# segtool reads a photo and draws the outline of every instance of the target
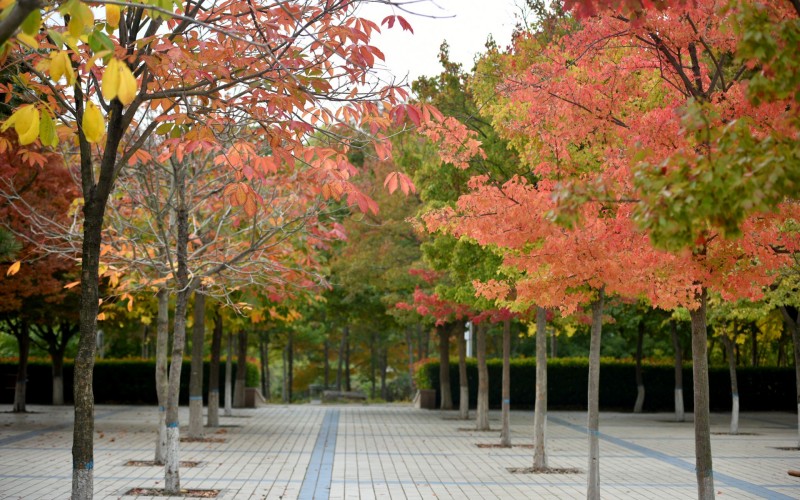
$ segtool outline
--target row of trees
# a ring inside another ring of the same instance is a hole
[[[285,333],[285,379],[291,400],[296,339],[317,338],[324,386],[331,384],[331,352],[337,352],[336,386],[350,390],[350,356],[360,343],[373,394],[386,394],[388,372],[428,356],[429,326],[438,337],[443,409],[451,406],[447,366],[451,339],[457,339],[462,404],[467,402],[463,322],[475,326],[480,382],[475,425],[488,429],[487,331],[502,330],[503,382],[503,445],[510,445],[508,364],[519,323],[534,333],[537,364],[534,471],[549,471],[545,431],[547,328],[571,333],[589,326],[589,498],[599,498],[598,396],[601,337],[609,316],[635,324],[638,361],[642,359],[646,315],[633,304],[660,308],[658,327],[671,330],[672,353],[682,353],[676,322],[690,320],[699,498],[713,497],[707,396],[708,322],[730,361],[749,328],[752,365],[760,363],[757,327],[773,333],[778,312],[798,351],[796,186],[798,173],[796,54],[791,50],[800,13],[795,2],[658,3],[659,10],[642,10],[640,3],[577,3],[573,12],[532,0],[509,50],[490,44],[471,72],[450,61],[446,44],[441,49],[442,74],[415,82],[413,104],[403,88],[377,81],[371,70],[383,54],[368,42],[380,25],[356,15],[357,2],[185,2],[105,3],[98,9],[75,0],[58,5],[9,2],[0,29],[5,46],[2,88],[8,103],[1,146],[8,159],[2,187],[7,228],[22,244],[5,244],[5,328],[19,339],[22,371],[30,325],[61,357],[76,323],[81,331],[75,358],[74,498],[92,497],[92,381],[97,321],[156,322],[157,394],[161,410],[156,457],[165,463],[166,492],[179,490],[178,384],[189,324],[192,328],[191,435],[202,435],[200,378],[207,323],[211,323],[211,387],[217,387],[223,330],[238,331],[240,361],[247,355],[247,331],[258,332],[262,359],[276,328]],[[41,317],[41,303],[66,305],[59,325]],[[393,8],[383,24],[411,29]],[[219,394],[209,394],[209,419],[216,420]],[[682,395],[676,379],[676,415],[682,419]],[[774,352],[786,363],[786,335]],[[412,126],[428,138],[401,133]],[[414,216],[416,232],[403,221]]]

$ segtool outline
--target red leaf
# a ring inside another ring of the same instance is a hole
[[[384,18],[381,22],[381,26],[382,25],[386,24],[388,28],[392,28],[395,22],[396,18],[396,16],[392,15],[393,16],[388,16]]]
[[[414,32],[412,26],[401,16],[397,16],[397,19],[403,29],[409,31],[413,34]]]

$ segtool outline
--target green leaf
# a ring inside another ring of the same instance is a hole
[[[39,137],[43,145],[49,147],[56,147],[58,144],[58,138],[56,132],[55,124],[52,118],[48,112],[43,112],[41,118],[39,125]]]
[[[41,10],[36,9],[27,16],[21,25],[21,28],[24,33],[31,36],[38,34],[40,28],[42,23]]]
[[[88,42],[90,47],[94,53],[105,51],[109,51],[113,53],[115,47],[113,41],[104,33],[100,31],[96,30],[89,35]]]

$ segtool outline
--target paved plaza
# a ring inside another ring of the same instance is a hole
[[[587,444],[584,412],[551,412],[548,423],[550,467],[581,469],[577,474],[512,474],[507,469],[531,466],[532,411],[512,411],[512,448],[478,447],[499,443],[499,431],[479,432],[468,430],[474,422],[454,420],[457,413],[415,409],[409,405],[271,405],[256,409],[236,410],[233,417],[221,417],[223,427],[208,434],[215,442],[181,443],[181,460],[201,462],[197,467],[181,469],[182,487],[193,489],[220,489],[220,498],[335,499],[467,498],[472,499],[585,498]],[[671,423],[671,414],[643,414],[603,413],[601,421],[601,477],[603,498],[658,499],[695,498],[693,423]],[[800,498],[800,479],[786,475],[788,469],[800,469],[800,452],[779,449],[796,446],[796,416],[788,413],[755,413],[741,415],[741,436],[727,436],[728,415],[712,414],[713,448],[717,497],[721,499],[758,498]],[[31,414],[0,413],[0,498],[49,499],[68,498],[70,492],[72,410],[68,407],[33,406]],[[130,460],[153,460],[155,408],[128,406],[99,406],[96,410],[95,459],[95,498],[134,498],[124,494],[132,488],[163,486],[163,468],[125,465]],[[499,412],[491,412],[491,425],[499,428]],[[180,419],[188,422],[188,409]]]

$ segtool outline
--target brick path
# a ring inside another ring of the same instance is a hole
[[[462,431],[473,423],[453,419],[456,413],[420,410],[404,405],[300,405],[263,407],[255,410],[235,410],[236,417],[220,417],[224,427],[209,436],[226,439],[224,443],[181,443],[181,460],[202,462],[199,467],[181,469],[182,487],[194,489],[221,488],[221,498],[334,498],[338,499],[407,498],[585,498],[586,474],[536,475],[508,473],[508,468],[530,466],[532,450],[523,446],[509,449],[476,447],[477,443],[499,443],[499,432]],[[695,498],[693,424],[670,422],[671,414],[601,414],[601,487],[604,498],[657,499]],[[796,446],[795,415],[784,413],[756,413],[741,415],[741,436],[713,435],[712,443],[718,498],[800,498],[800,478],[787,476],[786,469],[800,469],[800,453],[776,448]],[[69,497],[71,476],[71,408],[34,406],[32,415],[0,414],[0,498],[51,499]],[[101,406],[96,409],[95,460],[95,498],[132,498],[123,494],[134,487],[162,487],[164,474],[161,468],[124,466],[128,460],[152,460],[156,410],[144,407]],[[587,446],[583,412],[551,412],[548,425],[550,466],[586,470]],[[512,443],[530,446],[532,431],[532,412],[512,412]],[[712,415],[712,431],[726,432],[728,415]],[[499,426],[499,412],[491,412],[492,426]],[[181,415],[181,422],[188,422],[188,410]]]

